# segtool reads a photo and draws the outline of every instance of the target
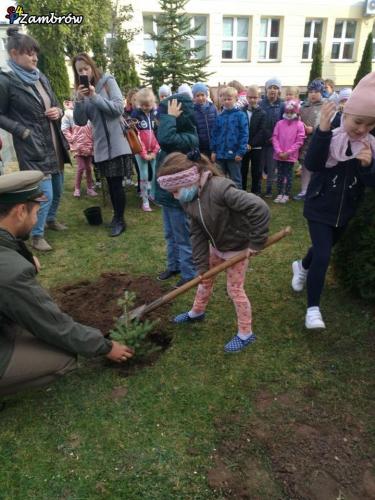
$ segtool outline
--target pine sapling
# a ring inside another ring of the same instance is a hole
[[[142,322],[138,319],[131,320],[129,315],[135,303],[136,295],[134,292],[130,292],[126,290],[123,297],[119,299],[117,303],[122,309],[122,314],[118,319],[114,327],[110,332],[110,337],[114,340],[121,342],[134,349],[135,353],[135,357],[139,358],[148,356],[153,353],[158,351],[162,348],[151,342],[148,335],[159,321],[147,321]]]

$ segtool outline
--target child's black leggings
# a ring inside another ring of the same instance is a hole
[[[116,177],[106,177],[107,181],[109,190],[109,194],[111,199],[112,204],[114,213],[114,217],[118,220],[122,221],[124,217],[125,203],[126,203],[125,192],[122,183],[123,177],[118,176]]]
[[[345,230],[346,226],[337,228],[320,223],[308,220],[309,229],[312,245],[302,261],[303,268],[309,270],[307,278],[307,289],[308,307],[319,306],[320,302],[320,298],[324,285],[325,277],[329,264],[332,248],[337,242]]]

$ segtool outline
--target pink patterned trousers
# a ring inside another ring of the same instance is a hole
[[[244,289],[244,285],[247,267],[250,259],[246,259],[235,264],[226,270],[227,276],[227,291],[234,304],[237,313],[238,329],[238,333],[248,334],[251,333],[252,316],[251,305]],[[204,312],[211,296],[215,277],[201,281],[198,287],[192,309],[192,312],[199,314]],[[211,247],[209,262],[210,268],[220,264],[227,259],[218,256]]]

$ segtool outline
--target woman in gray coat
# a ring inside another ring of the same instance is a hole
[[[32,238],[31,243],[34,248],[40,251],[47,251],[53,248],[44,240],[44,231],[46,224],[50,229],[59,230],[67,228],[55,220],[63,188],[63,173],[64,163],[71,163],[67,150],[67,143],[60,130],[60,120],[63,113],[47,79],[37,68],[39,46],[36,40],[29,36],[18,32],[18,27],[12,27],[7,30],[8,37],[7,50],[9,55],[8,68],[0,72],[0,127],[12,134],[14,147],[16,152],[20,170],[40,170],[44,175],[41,186],[48,200],[42,203],[38,215],[38,219],[31,233]]]
[[[85,53],[81,53],[74,57],[72,62],[75,82],[76,98],[73,115],[75,123],[80,126],[85,125],[89,119],[93,127],[94,147],[94,159],[96,166],[100,169],[101,176],[106,177],[114,213],[111,225],[111,236],[119,236],[126,228],[124,217],[125,203],[125,194],[122,184],[122,180],[125,174],[125,155],[131,155],[131,150],[123,132],[121,121],[123,110],[123,98],[120,90],[114,78],[110,75],[101,73],[89,55]],[[88,76],[88,88],[80,83],[80,76]]]

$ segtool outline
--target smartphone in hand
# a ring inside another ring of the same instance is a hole
[[[79,75],[79,82],[81,86],[82,84],[85,88],[89,89],[89,79],[87,75]]]

